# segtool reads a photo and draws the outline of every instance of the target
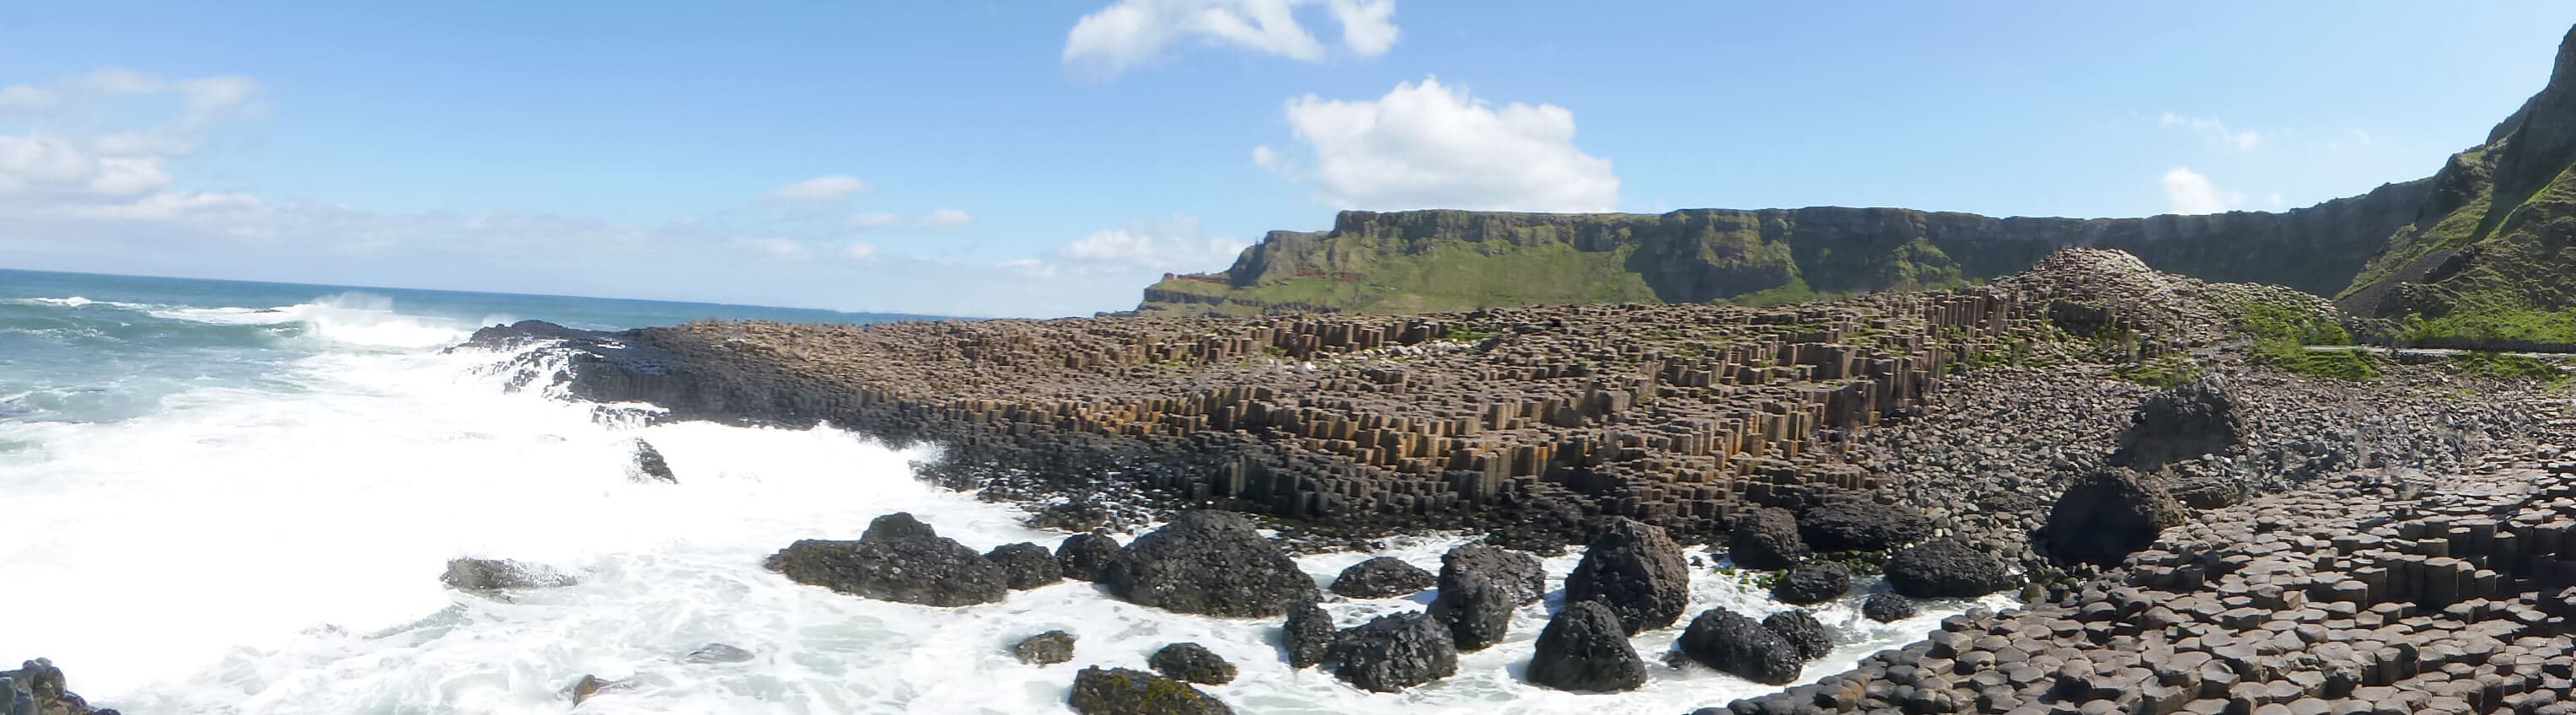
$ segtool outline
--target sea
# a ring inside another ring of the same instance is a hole
[[[1124,603],[1081,581],[1016,592],[999,604],[947,609],[871,601],[793,583],[761,567],[765,557],[799,538],[855,539],[873,516],[906,510],[977,550],[1024,540],[1051,547],[1069,534],[1024,527],[1020,508],[917,480],[913,465],[940,457],[928,448],[894,449],[833,426],[793,429],[609,418],[652,406],[604,410],[543,390],[510,390],[512,354],[458,347],[476,327],[534,318],[586,329],[623,329],[713,318],[865,323],[911,317],[749,306],[0,270],[0,660],[49,657],[90,702],[131,713],[1062,713],[1073,673],[1087,665],[1138,667],[1165,643],[1199,642],[1241,668],[1234,683],[1202,687],[1243,713],[1681,713],[1776,689],[1701,669],[1660,664],[1681,625],[1634,638],[1653,670],[1647,688],[1623,694],[1566,693],[1526,685],[1519,676],[1561,591],[1518,612],[1506,643],[1461,657],[1458,675],[1398,694],[1368,693],[1284,662],[1276,620],[1189,617]],[[1916,640],[1971,603],[1929,603],[1920,617],[1885,625],[1859,618],[1857,596],[1815,610],[1840,643],[1808,676],[1844,671],[1866,654]],[[482,597],[443,586],[445,562],[458,557],[508,558],[576,575],[577,585]],[[1722,605],[1757,617],[1785,608],[1696,548],[1691,614]],[[1466,534],[1395,540],[1379,553],[1318,554],[1299,561],[1321,583],[1366,557],[1389,554],[1431,569]],[[1023,637],[1061,628],[1079,637],[1074,662],[1040,668],[1016,662],[1009,647]],[[1430,594],[1327,603],[1342,626],[1425,606]],[[679,483],[636,482],[629,475],[635,438],[657,447]],[[750,661],[700,664],[687,655],[713,643],[750,651]],[[567,689],[586,675],[621,683],[576,707]],[[1580,549],[1547,561],[1554,590],[1579,559]]]

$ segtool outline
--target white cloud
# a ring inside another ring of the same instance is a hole
[[[2186,167],[2177,166],[2168,170],[2163,176],[2162,183],[2169,202],[2170,212],[2178,214],[2209,214],[2226,212],[2242,205],[2244,197],[2240,193],[2222,190],[2206,177]]]
[[[920,219],[917,224],[924,227],[953,227],[966,225],[972,222],[972,215],[962,210],[944,208],[936,210]]]
[[[75,215],[94,218],[170,221],[235,210],[256,208],[262,205],[255,197],[245,193],[159,192],[128,203],[87,206],[74,209]]]
[[[1466,89],[1443,86],[1433,77],[1418,83],[1401,83],[1381,99],[1360,101],[1327,100],[1310,95],[1287,102],[1286,115],[1294,134],[1313,151],[1312,177],[1291,170],[1290,161],[1267,147],[1255,147],[1253,161],[1293,181],[1314,180],[1320,200],[1343,208],[1388,209],[1444,208],[1557,212],[1597,212],[1614,210],[1620,186],[1610,161],[1585,154],[1575,145],[1573,112],[1557,105],[1512,103],[1498,109],[1470,96]]]
[[[2238,131],[2230,129],[2223,121],[2213,118],[2190,117],[2167,111],[2160,116],[2159,125],[2168,128],[2182,128],[2203,134],[2222,146],[2239,151],[2250,151],[2260,147],[2262,139],[2260,134],[2251,130]]]
[[[878,253],[878,249],[875,245],[859,242],[853,242],[846,245],[841,252],[843,256],[850,259],[863,261],[875,258]]]
[[[171,177],[161,169],[159,159],[148,157],[107,157],[98,160],[98,174],[87,184],[91,190],[104,195],[130,195],[162,188],[170,183]]]
[[[874,188],[860,179],[844,175],[826,175],[788,184],[770,190],[764,195],[774,199],[803,201],[832,200],[870,191]]]
[[[54,106],[59,100],[54,92],[44,88],[26,85],[11,85],[0,89],[0,110],[22,110],[45,109]]]
[[[1122,0],[1081,18],[1069,32],[1061,57],[1063,63],[1109,76],[1159,57],[1170,44],[1185,40],[1235,47],[1305,61],[1323,60],[1327,49],[1296,15],[1300,8],[1316,4],[1319,0]],[[1354,56],[1371,57],[1388,51],[1400,35],[1393,22],[1394,0],[1323,0],[1328,14],[1342,27],[1343,46]]]
[[[995,266],[1024,278],[1049,279],[1056,277],[1058,270],[1056,265],[1037,258],[1020,258],[1001,262]]]
[[[1120,264],[1161,272],[1194,272],[1216,270],[1228,265],[1249,242],[1239,238],[1206,236],[1197,218],[1177,214],[1168,218],[1131,220],[1125,227],[1096,231],[1060,247],[1057,254],[1065,260]]]
[[[899,222],[899,217],[891,213],[872,212],[857,214],[850,219],[850,225],[863,230],[883,228],[891,226]]]
[[[741,248],[774,259],[788,261],[802,261],[808,259],[808,251],[804,245],[788,238],[762,238],[743,239],[737,242]]]

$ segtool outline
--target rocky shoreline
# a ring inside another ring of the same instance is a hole
[[[1406,317],[1141,318],[840,326],[712,322],[599,335],[530,322],[477,332],[473,346],[548,345],[507,366],[520,386],[599,403],[602,418],[841,426],[893,444],[935,443],[943,459],[918,466],[924,478],[1026,506],[1030,525],[1077,533],[1056,548],[1014,543],[983,554],[900,524],[855,541],[788,544],[769,564],[788,578],[859,596],[936,606],[981,603],[1060,578],[1098,581],[1124,601],[1217,617],[1281,618],[1292,664],[1318,664],[1363,690],[1400,690],[1448,675],[1440,664],[1497,641],[1499,617],[1537,597],[1534,553],[1586,545],[1526,677],[1550,688],[1609,691],[1645,685],[1629,636],[1687,623],[1668,660],[1786,686],[1836,638],[1803,611],[1685,613],[1676,595],[1705,564],[1681,565],[1681,546],[1708,543],[1729,568],[1758,568],[1783,605],[1843,598],[1856,575],[1882,575],[1893,591],[1867,600],[1871,618],[1911,613],[1902,596],[1955,599],[2018,589],[2028,606],[1949,620],[1931,640],[1864,660],[1860,670],[1728,706],[1735,711],[2043,712],[2091,707],[2222,712],[2459,696],[2439,684],[2522,670],[2439,657],[2431,668],[2387,666],[2376,648],[2435,647],[2440,638],[2380,637],[2363,661],[2387,676],[2331,688],[2305,687],[2330,663],[2243,656],[2234,645],[2271,626],[2306,635],[2504,618],[2523,627],[2493,637],[2532,653],[2565,642],[2556,545],[2544,536],[2567,480],[2565,402],[2526,382],[2488,381],[2410,366],[2370,385],[2320,381],[2253,365],[2236,316],[2254,304],[2331,318],[2323,301],[2279,289],[2207,283],[2154,272],[2123,253],[2074,249],[1987,286],[1766,309],[1634,305],[1494,310]],[[1436,590],[1424,611],[1336,630],[1307,612],[1322,590],[1286,561],[1286,551],[1370,550],[1376,537],[1438,529],[1483,534],[1435,576],[1365,561],[1332,583],[1335,594]],[[1224,712],[1170,673],[1087,669],[1069,691],[1084,712],[1140,712],[1115,703],[1171,697],[1179,712]],[[2456,527],[2419,512],[2474,508],[2493,521],[2455,556],[2392,543]],[[2211,652],[2235,678],[2174,680],[2144,662]],[[2144,364],[2188,364],[2199,378],[2161,389],[2123,379]],[[2487,710],[2549,680],[2538,674],[2467,700]],[[2238,687],[2300,683],[2298,695],[2236,697]],[[2396,570],[2406,574],[2393,591],[2346,592]],[[1123,547],[1102,536],[1172,519]],[[1022,646],[1035,663],[1079,635]],[[2428,595],[2427,567],[2455,576],[2451,590]],[[1174,671],[1214,669],[1182,648]],[[2344,510],[2292,524],[2281,516],[2330,507]],[[2479,506],[2437,510],[2428,499],[2469,499]],[[1270,540],[1227,511],[1258,514]]]

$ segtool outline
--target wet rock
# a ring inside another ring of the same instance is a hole
[[[933,527],[919,520],[908,512],[897,512],[874,517],[860,538],[861,542],[879,542],[915,538],[937,538],[937,533]]]
[[[1728,556],[1737,567],[1765,570],[1786,568],[1808,553],[1808,547],[1800,533],[1795,514],[1783,509],[1765,507],[1756,509],[1736,519],[1730,531]]]
[[[1809,548],[1819,552],[1860,551],[1883,551],[1927,538],[1932,532],[1932,522],[1916,507],[1898,504],[1883,504],[1856,497],[1840,497],[1825,501],[1796,516],[1800,534]]]
[[[1354,598],[1383,598],[1415,593],[1435,585],[1435,575],[1428,571],[1393,557],[1380,556],[1362,561],[1342,571],[1329,588],[1333,593]]]
[[[1005,585],[1012,590],[1024,590],[1057,583],[1063,580],[1062,568],[1053,554],[1046,549],[1033,543],[1023,542],[1002,545],[984,554],[984,558],[1000,569],[1004,576]]]
[[[1445,580],[1427,611],[1428,618],[1443,625],[1452,633],[1456,649],[1463,651],[1478,651],[1500,642],[1507,635],[1511,615],[1517,606],[1482,571],[1463,571]]]
[[[1913,600],[1894,593],[1876,593],[1869,596],[1864,600],[1861,610],[1864,617],[1876,622],[1887,623],[1913,617],[1917,612],[1917,607]]]
[[[575,585],[578,579],[541,565],[502,559],[459,558],[450,560],[440,581],[451,587],[468,592],[489,592],[507,589],[560,587]]]
[[[23,662],[19,669],[0,671],[0,710],[10,711],[10,715],[19,715],[21,707],[26,715],[120,715],[116,709],[93,708],[79,695],[68,690],[68,681],[62,670],[54,666],[49,659],[39,658]]]
[[[1693,620],[1676,644],[1682,653],[1702,665],[1758,683],[1784,685],[1796,679],[1801,671],[1804,658],[1796,646],[1755,620],[1719,606],[1704,612]]]
[[[1660,528],[1623,517],[1613,517],[1604,530],[1589,543],[1585,556],[1565,580],[1566,601],[1600,601],[1617,615],[1628,634],[1667,627],[1679,619],[1687,604],[1689,575],[1679,546]]]
[[[592,698],[602,693],[631,689],[631,684],[621,681],[604,679],[586,674],[567,689],[576,708]]]
[[[2163,529],[2181,525],[2186,517],[2180,505],[2156,482],[2124,468],[2091,472],[2071,486],[2051,509],[2043,542],[2051,556],[2061,561],[2117,566],[2130,554],[2151,545]]]
[[[1457,668],[1457,651],[1449,630],[1421,613],[1406,613],[1381,616],[1363,625],[1342,631],[1336,638],[1327,658],[1336,676],[1357,687],[1375,692],[1395,692],[1454,674]]]
[[[1087,667],[1078,673],[1068,698],[1068,703],[1075,712],[1087,715],[1230,715],[1233,711],[1222,702],[1186,683],[1146,672],[1123,668],[1104,669],[1096,667]]]
[[[1807,605],[1822,603],[1838,598],[1849,591],[1851,584],[1850,569],[1841,563],[1825,562],[1790,569],[1773,587],[1773,596],[1784,603]]]
[[[2119,440],[2119,446],[2110,459],[2110,464],[2152,471],[2181,460],[2228,451],[2242,440],[2237,404],[2223,378],[2214,375],[2160,391],[2140,404]]]
[[[1106,571],[1104,582],[1115,595],[1134,603],[1185,613],[1232,617],[1269,617],[1281,615],[1289,602],[1317,600],[1321,594],[1315,583],[1280,548],[1256,532],[1248,518],[1230,512],[1195,511],[1179,514],[1168,525],[1141,536],[1124,548]]]
[[[1055,558],[1064,577],[1077,580],[1096,582],[1102,580],[1109,565],[1117,559],[1122,547],[1114,539],[1106,535],[1089,533],[1070,536],[1061,542],[1055,552]]]
[[[700,664],[747,662],[755,658],[755,654],[745,649],[722,643],[712,643],[693,651],[684,657],[684,662]]]
[[[1885,580],[1897,594],[1917,598],[1953,598],[1982,596],[2010,587],[2011,581],[2004,564],[1992,554],[1972,547],[1956,539],[1946,538],[1925,543],[1899,551],[1884,567]]]
[[[1438,586],[1444,589],[1461,573],[1474,572],[1484,575],[1509,603],[1516,605],[1535,601],[1544,595],[1546,575],[1538,558],[1528,553],[1479,543],[1471,543],[1453,549],[1444,555],[1442,567],[1438,577]]]
[[[1555,615],[1539,634],[1526,677],[1533,684],[1562,690],[1609,692],[1632,690],[1642,686],[1647,678],[1646,665],[1633,648],[1619,619],[1607,606],[1597,601],[1576,601]]]
[[[1802,659],[1810,661],[1824,657],[1831,652],[1833,645],[1831,637],[1822,623],[1806,610],[1790,610],[1773,614],[1762,620],[1761,625],[1784,639],[1794,646]]]
[[[1052,630],[1024,639],[1013,647],[1014,656],[1022,663],[1041,666],[1067,662],[1073,657],[1077,637],[1063,630]]]
[[[915,538],[858,541],[800,540],[768,558],[767,567],[799,583],[826,587],[838,592],[873,599],[932,606],[951,607],[1002,601],[1009,589],[1002,569],[969,548],[945,537]]]
[[[1331,616],[1311,600],[1290,603],[1284,624],[1283,645],[1293,668],[1303,668],[1319,664],[1325,660],[1338,632]]]
[[[639,438],[631,440],[628,474],[630,480],[638,482],[656,482],[677,484],[676,477],[659,451],[646,441]]]
[[[1148,664],[1158,673],[1174,679],[1202,684],[1217,685],[1229,683],[1236,677],[1237,670],[1235,666],[1199,644],[1192,642],[1173,643],[1159,649],[1148,658]]]

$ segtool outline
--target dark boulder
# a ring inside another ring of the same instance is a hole
[[[1203,684],[1218,685],[1231,682],[1238,672],[1235,666],[1199,644],[1192,642],[1173,643],[1159,649],[1148,658],[1148,663],[1156,672],[1173,679]]]
[[[1934,528],[1931,520],[1918,509],[1910,506],[1879,503],[1855,496],[1843,496],[1826,500],[1809,508],[1797,517],[1800,533],[1808,547],[1818,552],[1863,551],[1882,551],[1929,538]]]
[[[1457,651],[1448,630],[1422,613],[1406,613],[1381,616],[1363,625],[1342,631],[1336,638],[1328,656],[1336,676],[1362,689],[1379,692],[1395,692],[1454,674],[1457,668]]]
[[[874,517],[859,540],[865,542],[877,542],[916,538],[936,538],[937,534],[934,528],[906,512],[897,512]]]
[[[800,540],[768,558],[767,567],[799,583],[828,587],[834,591],[873,599],[942,607],[962,606],[1001,601],[1009,589],[1002,569],[976,552],[950,538],[934,537],[852,541]]]
[[[1445,580],[1427,610],[1427,616],[1447,628],[1452,634],[1456,648],[1463,651],[1478,651],[1500,642],[1508,633],[1510,618],[1517,605],[1481,571],[1462,571]]]
[[[489,592],[507,589],[559,587],[575,585],[579,580],[541,565],[501,559],[459,558],[450,560],[440,581],[451,587],[468,592]]]
[[[1762,621],[1762,626],[1778,635],[1795,647],[1802,660],[1810,661],[1824,657],[1831,652],[1833,645],[1831,637],[1822,623],[1806,610],[1790,610],[1773,614]]]
[[[1516,605],[1536,601],[1545,594],[1545,572],[1539,559],[1531,554],[1481,543],[1471,543],[1453,549],[1444,555],[1442,567],[1437,580],[1438,587],[1446,589],[1460,573],[1475,572],[1484,575],[1509,603]]]
[[[1094,582],[1102,580],[1110,564],[1116,560],[1122,548],[1113,538],[1105,535],[1085,533],[1069,536],[1060,543],[1055,552],[1055,557],[1062,573],[1067,578]]]
[[[1566,601],[1600,601],[1617,615],[1625,632],[1630,634],[1667,627],[1677,621],[1687,606],[1689,575],[1680,547],[1661,528],[1624,517],[1613,517],[1602,532],[1590,541],[1584,558],[1565,580]]]
[[[2165,389],[2147,398],[2136,409],[2109,463],[2146,471],[2156,471],[2167,464],[2231,450],[2241,441],[2242,428],[2236,405],[2223,378],[2211,376]]]
[[[1075,712],[1087,715],[1230,715],[1233,711],[1222,702],[1186,683],[1146,672],[1123,668],[1104,669],[1096,667],[1087,667],[1078,673],[1068,698],[1068,703]]]
[[[1061,630],[1052,630],[1022,640],[1014,646],[1013,653],[1020,662],[1040,666],[1066,662],[1072,659],[1077,638],[1071,634]]]
[[[1435,575],[1429,571],[1392,557],[1381,556],[1365,560],[1343,570],[1329,588],[1333,593],[1354,598],[1384,598],[1415,593],[1435,585]]]
[[[1915,616],[1918,610],[1912,599],[1893,593],[1878,593],[1871,595],[1864,600],[1861,611],[1863,616],[1873,621],[1885,623],[1901,620]]]
[[[1283,628],[1283,645],[1292,668],[1303,668],[1319,664],[1325,660],[1338,633],[1332,617],[1313,601],[1298,601],[1290,604]]]
[[[1006,587],[1013,590],[1023,590],[1057,583],[1063,580],[1062,569],[1053,554],[1045,548],[1032,543],[1022,542],[999,546],[983,555],[1003,572]]]
[[[1647,677],[1646,665],[1633,648],[1617,615],[1599,601],[1576,601],[1555,615],[1539,634],[1526,677],[1533,684],[1562,690],[1608,692],[1633,690],[1643,685]]]
[[[1762,684],[1784,685],[1796,679],[1803,668],[1803,658],[1795,645],[1751,618],[1720,607],[1710,609],[1694,619],[1677,642],[1679,649],[1691,659],[1713,669]]]
[[[735,663],[753,660],[756,656],[750,651],[734,646],[722,643],[712,643],[694,650],[684,657],[685,662],[696,664]]]
[[[2095,471],[2078,480],[2059,498],[2050,512],[2041,542],[2049,555],[2061,562],[2117,566],[2129,555],[2152,544],[2164,529],[2181,525],[2186,518],[2181,505],[2157,482],[2125,468]]]
[[[628,690],[632,688],[632,684],[625,681],[605,679],[586,674],[565,690],[571,696],[574,706],[578,707],[594,697],[602,693]]]
[[[1236,513],[1203,510],[1181,513],[1168,524],[1134,540],[1106,570],[1104,581],[1113,594],[1131,602],[1183,613],[1233,617],[1271,617],[1281,615],[1289,602],[1318,600],[1321,594],[1315,583],[1279,547],[1260,535],[1249,520]]]
[[[0,671],[0,711],[10,710],[14,699],[21,698],[16,704],[30,709],[26,711],[32,715],[120,715],[116,709],[92,708],[81,696],[68,690],[68,682],[64,673],[44,657],[23,662],[19,669]]]
[[[1766,507],[1755,509],[1738,517],[1731,528],[1728,555],[1736,567],[1764,570],[1787,568],[1797,559],[1808,553],[1808,547],[1800,534],[1796,516],[1787,510]]]
[[[1774,586],[1772,595],[1781,602],[1799,605],[1811,605],[1830,601],[1847,593],[1851,585],[1850,569],[1841,563],[1825,562],[1794,568],[1786,572]]]
[[[661,453],[649,443],[639,438],[631,440],[628,476],[631,481],[642,482],[655,481],[663,483],[677,483],[676,477]]]
[[[2009,587],[2011,583],[2003,562],[1993,554],[1970,546],[1954,537],[1924,543],[1897,552],[1884,567],[1885,580],[1897,594],[1917,598],[1954,598],[1983,596]]]

